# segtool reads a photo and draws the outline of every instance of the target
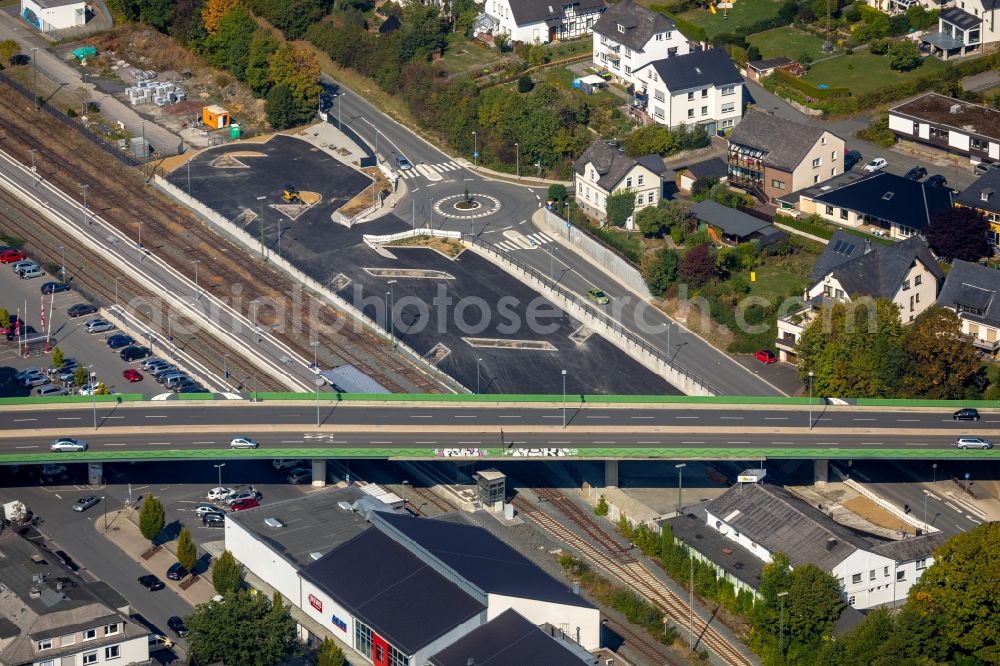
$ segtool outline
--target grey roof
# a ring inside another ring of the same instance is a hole
[[[871,242],[839,228],[832,235],[823,252],[813,265],[810,276],[813,282],[819,281],[832,271],[837,266],[860,256],[865,253],[866,248],[870,249]]]
[[[724,206],[716,201],[704,200],[691,207],[690,212],[694,217],[708,224],[721,230],[725,234],[745,238],[770,226],[770,223],[756,218],[735,209]]]
[[[863,295],[875,298],[890,298],[895,295],[914,262],[919,260],[934,276],[938,283],[944,275],[930,252],[924,240],[918,236],[913,236],[905,240],[891,245],[872,245],[870,250],[834,266],[829,271],[840,284],[848,295]],[[838,253],[837,245],[831,240],[823,254]],[[845,241],[866,243],[861,239],[854,237],[854,241]],[[827,263],[832,263],[832,259],[827,258]],[[823,275],[814,280],[821,280]],[[839,254],[844,255],[843,249]]]
[[[376,380],[351,364],[345,364],[333,369],[322,371],[318,373],[339,391],[347,393],[380,394],[386,394],[391,392]]]
[[[982,20],[978,17],[958,7],[951,7],[941,11],[939,18],[944,21],[965,30],[973,28],[981,24]]]
[[[685,90],[710,86],[721,86],[742,83],[743,79],[736,67],[724,49],[712,49],[697,51],[686,54],[653,61],[647,65],[653,67],[668,90],[674,93]]]
[[[787,57],[782,56],[777,58],[764,59],[747,63],[749,67],[759,72],[763,72],[767,71],[791,64],[793,61]]]
[[[262,510],[229,513],[225,520],[238,524],[299,569],[310,565],[314,560],[312,553],[326,554],[370,527],[362,514],[340,508],[339,502],[353,503],[366,495],[354,486],[341,489],[327,490],[283,501],[265,504]],[[277,518],[285,527],[273,528],[264,523],[267,518]]]
[[[833,629],[834,636],[841,636],[865,620],[865,614],[849,605],[845,605],[842,610],[837,620],[835,621]]]
[[[810,198],[832,206],[847,209],[919,231],[926,228],[935,211],[952,207],[951,190],[882,171],[835,187],[814,186],[813,191],[818,187],[823,191]]]
[[[579,174],[584,175],[588,163],[592,164],[599,175],[597,184],[607,191],[613,190],[618,184],[638,163],[653,171],[659,176],[665,169],[662,159],[659,155],[650,155],[637,159],[628,157],[621,148],[610,144],[603,140],[599,139],[594,141],[582,155],[574,163],[574,170]]]
[[[371,521],[381,529],[392,532],[425,562],[435,560],[484,593],[538,600],[578,607],[593,608],[583,597],[574,593],[563,583],[553,578],[528,559],[485,529],[471,524],[420,518],[398,514],[380,514]]]
[[[597,11],[603,12],[607,7],[605,0],[509,0],[510,9],[517,25],[522,27],[530,24],[563,18],[564,12],[564,5],[573,5],[576,15]]]
[[[889,558],[899,563],[907,562],[932,557],[936,549],[943,545],[951,537],[943,532],[937,532],[932,534],[928,534],[917,537],[884,543],[873,548],[873,552]]]
[[[69,6],[79,4],[85,4],[85,0],[33,0],[39,7],[47,9]]]
[[[411,655],[456,627],[484,611],[486,606],[419,559],[405,547],[376,528],[363,532],[304,569],[300,575],[310,581],[367,624],[377,633],[406,654]]]
[[[821,127],[806,125],[758,111],[753,111],[746,114],[731,132],[729,138],[729,143],[747,146],[767,152],[763,159],[765,165],[792,172],[802,161],[806,155],[826,131]]]
[[[429,658],[429,663],[434,666],[468,666],[471,662],[477,666],[580,666],[584,661],[570,650],[557,638],[550,636],[512,609],[508,609],[492,620],[469,633],[445,649]]]
[[[593,25],[593,32],[607,37],[636,51],[641,51],[655,34],[676,30],[676,24],[666,16],[636,4],[631,0],[622,0],[619,4],[610,6]],[[626,28],[624,34],[618,30],[618,24]]]
[[[706,504],[706,509],[751,540],[762,545],[771,552],[784,552],[794,567],[812,563],[828,572],[857,550],[871,550],[874,544],[834,521],[828,516],[782,488],[765,484],[740,484],[730,488],[719,497]]]
[[[972,321],[1000,327],[1000,271],[977,264],[955,259],[947,276],[937,301],[938,305],[958,311],[960,307],[964,308],[961,316]],[[969,307],[984,313],[980,315],[968,310]]]
[[[1000,213],[1000,167],[989,170],[960,193],[955,199],[956,203],[968,207],[996,213]]]
[[[685,168],[696,178],[702,178],[717,177],[721,179],[727,178],[728,174],[728,167],[725,161],[718,157],[714,157],[709,159],[689,165]]]
[[[673,535],[679,540],[688,545],[737,579],[748,585],[755,590],[759,589],[763,568],[766,563],[748,549],[723,535],[706,523],[705,505],[698,505],[687,509],[683,515],[674,517],[664,521],[672,527]]]

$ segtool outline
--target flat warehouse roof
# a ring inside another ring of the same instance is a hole
[[[972,133],[1000,140],[1000,112],[978,104],[969,103],[935,93],[929,93],[915,99],[892,108],[890,112],[902,114],[967,133]],[[953,107],[956,112],[952,112]]]
[[[59,7],[74,6],[78,5],[83,8],[87,3],[82,0],[27,0],[25,1],[36,5],[41,8],[50,9]]]

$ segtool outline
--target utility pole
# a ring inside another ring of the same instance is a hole
[[[258,196],[257,199],[259,203],[260,219],[259,226],[260,224],[260,230],[261,260],[266,261],[266,257],[264,233],[263,201],[266,199],[266,196]]]
[[[33,76],[33,86],[35,107],[36,111],[40,109],[40,95],[38,94],[37,77],[37,54],[38,48],[32,48]]]

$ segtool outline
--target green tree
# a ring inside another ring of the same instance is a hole
[[[314,115],[322,89],[319,84],[320,70],[318,60],[312,51],[300,45],[286,43],[280,46],[271,56],[269,60],[270,77],[276,87],[280,85],[287,86],[292,100],[291,124],[299,124],[307,121]]]
[[[534,87],[534,83],[529,75],[525,74],[518,78],[518,92],[523,94],[531,91]]]
[[[213,34],[219,30],[220,23],[225,15],[235,6],[239,3],[239,0],[204,0],[202,7],[201,15],[203,24],[209,34]]]
[[[533,44],[528,51],[527,62],[530,67],[536,67],[545,64],[548,60],[548,52],[545,46],[540,44]]]
[[[1000,613],[996,612],[1000,601],[1000,587],[997,583],[1000,569],[1000,522],[989,522],[953,537],[934,553],[934,563],[910,589],[908,604],[926,617],[933,616],[943,636],[949,643],[954,656],[965,656],[964,663],[1000,663]]]
[[[828,641],[824,643],[816,660],[816,666],[870,666],[875,662],[883,645],[889,638],[893,629],[893,616],[887,608],[877,608],[869,613],[862,622],[834,641]]]
[[[747,58],[748,62],[755,62],[761,60],[761,54],[758,47],[754,45],[750,45],[747,49]]]
[[[21,47],[17,41],[11,39],[8,39],[0,41],[0,68],[11,63],[13,58],[21,52]]]
[[[139,20],[157,29],[158,31],[166,33],[173,21],[175,12],[175,0],[140,0],[139,5]]]
[[[983,214],[974,209],[965,207],[954,208],[950,207],[933,212],[925,232],[928,243],[937,255],[949,261],[956,259],[974,262],[993,253],[988,239],[989,223]]]
[[[345,656],[341,648],[330,638],[326,637],[323,641],[318,650],[317,657],[317,666],[345,666]]]
[[[74,373],[74,382],[76,386],[81,387],[88,383],[89,379],[89,373],[86,367],[78,365]]]
[[[665,209],[659,207],[647,206],[639,211],[635,216],[635,222],[638,229],[647,237],[659,237],[669,232],[670,224],[669,217]]]
[[[805,645],[813,645],[830,636],[834,625],[845,605],[838,580],[831,573],[821,570],[811,562],[794,568],[788,577],[788,595],[785,599],[785,632],[790,642],[795,642]]]
[[[549,186],[547,194],[547,199],[558,203],[564,202],[568,197],[568,192],[566,186],[560,183],[556,183]]]
[[[676,142],[670,131],[662,125],[652,124],[637,129],[628,134],[624,142],[624,152],[630,157],[640,157],[653,154],[665,155],[675,150]]]
[[[58,368],[61,368],[63,364],[65,359],[64,354],[60,347],[55,347],[52,351],[51,359],[52,365]]]
[[[176,556],[179,563],[190,572],[193,572],[198,560],[197,552],[197,548],[192,538],[189,528],[185,526],[180,533],[178,539]]]
[[[278,50],[280,43],[274,36],[264,30],[258,30],[253,36],[250,43],[245,77],[248,85],[256,97],[265,97],[273,84],[271,76],[270,58]]]
[[[187,618],[186,623],[189,632],[187,638],[190,649],[201,663],[221,662],[243,666],[272,666],[283,661],[293,651],[296,641],[296,623],[285,606],[278,604],[277,608],[267,596],[242,590],[225,596],[223,600],[199,604],[193,614]]]
[[[624,189],[612,193],[607,196],[605,208],[608,223],[613,226],[618,227],[624,227],[629,217],[633,213],[635,206],[635,193],[630,189]]]
[[[236,5],[227,11],[218,24],[218,29],[204,40],[204,49],[211,65],[229,70],[238,80],[245,80],[251,40],[258,28],[258,24],[248,10],[240,5]]]
[[[903,344],[907,359],[907,368],[899,385],[904,396],[934,399],[961,399],[974,396],[980,388],[973,382],[980,377],[980,365],[974,348],[961,332],[961,322],[956,313],[949,309],[940,307],[932,307],[920,314],[913,324],[907,328]]]
[[[871,41],[869,45],[869,51],[874,55],[886,55],[893,41],[888,38],[880,38]]]
[[[295,102],[292,96],[292,92],[286,84],[276,84],[268,93],[265,103],[265,115],[268,122],[274,129],[285,129],[295,125]]]
[[[503,54],[505,52],[509,50],[511,41],[510,40],[510,36],[506,33],[501,33],[494,36],[494,44],[497,48],[499,53]]]
[[[594,511],[597,516],[607,516],[609,512],[609,506],[606,499],[604,495],[601,495],[595,508]]]
[[[448,30],[438,9],[432,2],[427,5],[416,3],[408,3],[404,9],[404,16],[402,20],[401,39],[401,57],[403,62],[420,61],[427,61],[437,51],[443,49]]]
[[[675,283],[680,263],[680,254],[675,250],[663,247],[652,254],[644,255],[642,265],[642,274],[653,296],[660,298],[665,296],[671,284]]]
[[[0,308],[0,327],[5,329],[9,327],[11,322],[10,312],[5,308]]]
[[[913,41],[909,39],[900,39],[893,42],[889,47],[887,54],[889,60],[890,68],[896,71],[909,71],[918,67],[922,64],[922,57],[918,45]]]
[[[212,571],[212,576],[213,584],[217,592],[224,596],[242,589],[243,585],[242,578],[242,567],[237,561],[230,551],[225,550],[222,554],[215,562]]]
[[[139,521],[140,530],[144,538],[152,542],[163,529],[165,524],[165,515],[162,503],[155,496],[151,495],[144,501],[140,510]]]

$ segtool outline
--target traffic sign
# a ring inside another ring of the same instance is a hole
[[[473,154],[474,158],[476,158],[476,160],[479,156],[479,152],[477,151],[476,150]]]

